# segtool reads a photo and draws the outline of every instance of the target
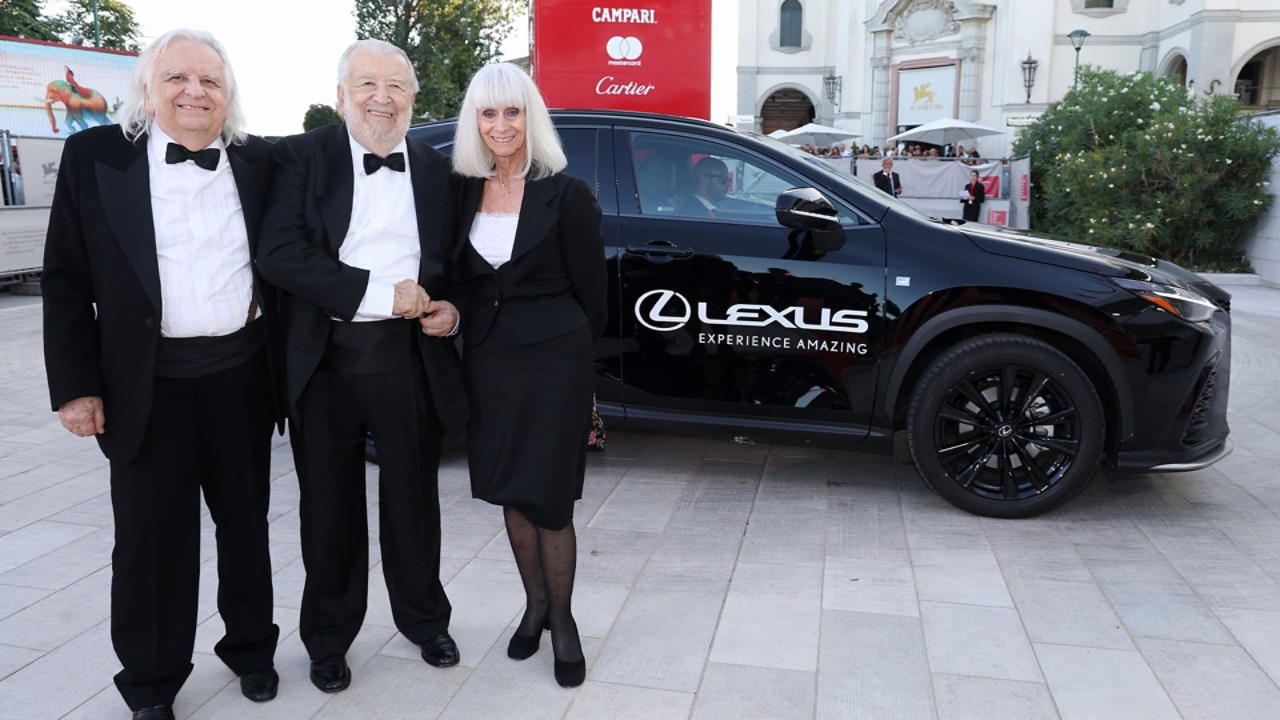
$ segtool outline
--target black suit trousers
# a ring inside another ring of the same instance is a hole
[[[311,378],[298,403],[298,421],[290,429],[300,486],[301,543],[306,575],[300,618],[300,635],[312,660],[346,653],[359,631],[367,608],[369,562],[364,450],[366,431],[376,440],[379,464],[379,535],[383,573],[396,626],[411,642],[422,643],[448,630],[451,608],[440,580],[440,512],[437,477],[442,436],[424,369],[416,356],[410,368],[356,374],[319,368]]]
[[[261,352],[241,365],[202,378],[155,378],[151,412],[140,451],[131,460],[110,462],[115,541],[112,557],[112,642],[123,667],[114,682],[131,709],[172,703],[190,671],[198,614],[201,525],[201,490],[216,528],[218,587],[217,606],[226,629],[214,652],[238,675],[272,667],[279,629],[272,621],[272,578],[268,545],[269,461],[273,419],[272,396],[265,353]]]

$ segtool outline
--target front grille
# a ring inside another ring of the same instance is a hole
[[[1193,446],[1209,438],[1211,412],[1216,393],[1218,370],[1215,368],[1210,370],[1202,385],[1199,395],[1193,407],[1182,438],[1182,443],[1187,446]]]

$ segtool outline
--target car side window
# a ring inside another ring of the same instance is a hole
[[[585,181],[599,196],[599,188],[596,157],[598,131],[592,128],[559,129],[559,135],[568,164],[564,172]]]
[[[778,227],[774,210],[777,196],[788,189],[812,185],[785,168],[726,145],[697,138],[634,131],[630,134],[631,150],[640,214],[660,217],[709,219]],[[859,224],[852,212],[843,211],[839,214],[844,224]]]

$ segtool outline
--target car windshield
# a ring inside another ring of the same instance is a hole
[[[765,143],[770,147],[784,152],[790,156],[805,163],[807,167],[815,169],[830,182],[853,188],[856,192],[874,197],[877,201],[890,205],[895,211],[922,219],[932,219],[899,199],[881,191],[868,182],[841,170],[817,157],[804,152],[795,147],[770,137],[752,132],[738,131],[743,135]]]

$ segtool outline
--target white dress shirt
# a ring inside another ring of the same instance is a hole
[[[397,172],[385,167],[366,175],[362,159],[368,151],[348,134],[352,156],[354,183],[351,218],[347,234],[339,249],[339,260],[346,265],[369,270],[370,274],[365,294],[354,317],[353,321],[369,321],[391,319],[399,316],[393,315],[395,284],[405,279],[417,281],[420,268],[421,252],[416,209],[410,173],[407,146],[403,139],[392,151],[405,154],[405,172]]]
[[[219,162],[213,171],[202,169],[189,160],[172,165],[165,162],[166,148],[173,140],[153,123],[147,143],[151,206],[161,289],[161,334],[173,338],[226,335],[245,327],[254,290],[248,239],[240,198],[222,138],[218,138],[208,147],[219,148]]]

